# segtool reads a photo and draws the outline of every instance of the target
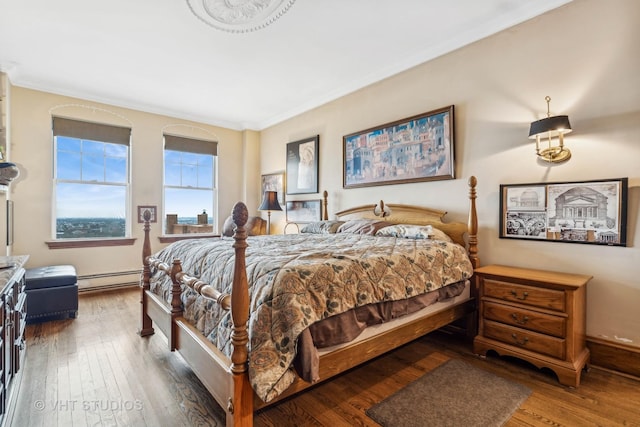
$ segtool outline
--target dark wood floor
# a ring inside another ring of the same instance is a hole
[[[81,294],[79,316],[76,320],[55,321],[28,326],[26,363],[12,426],[224,426],[222,411],[179,356],[166,350],[166,340],[160,333],[144,339],[136,335],[139,310],[137,289]],[[594,368],[583,374],[581,387],[573,389],[559,385],[551,373],[539,371],[526,364],[494,357],[483,359],[472,354],[470,347],[453,335],[436,332],[302,394],[258,413],[255,418],[257,426],[377,426],[363,411],[452,357],[457,358],[530,387],[533,391],[506,426],[640,426],[640,382]]]

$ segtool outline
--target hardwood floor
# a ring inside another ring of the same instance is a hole
[[[56,321],[28,326],[26,363],[12,426],[224,426],[222,411],[178,354],[167,351],[166,339],[160,333],[141,339],[136,333],[140,308],[137,288],[109,292],[80,294],[79,318],[74,320]],[[582,384],[577,390],[559,385],[553,374],[535,369],[523,362],[492,357],[484,360],[472,354],[470,346],[449,334],[436,332],[299,395],[259,412],[254,419],[257,426],[377,426],[363,411],[452,357],[457,358],[527,386],[534,390],[506,426],[640,426],[640,381],[593,368],[582,375]]]

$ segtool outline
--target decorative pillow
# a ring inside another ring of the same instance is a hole
[[[396,225],[392,225],[381,229],[376,232],[376,236],[385,236],[401,238],[421,239],[444,240],[442,241],[452,242],[449,236],[442,231],[429,225],[421,226],[423,225],[403,224],[398,224]]]
[[[432,226],[430,225],[423,226],[406,224],[399,224],[395,225],[392,225],[381,229],[376,232],[376,236],[384,236],[401,238],[424,239],[428,239],[432,231]]]
[[[351,220],[347,221],[341,225],[338,229],[337,233],[347,233],[362,234],[375,235],[377,231],[392,224],[389,223],[389,222],[371,219],[361,219],[357,220]]]
[[[260,217],[254,216],[249,217],[245,226],[249,236],[253,236],[258,235],[265,234],[266,226],[266,221]],[[231,237],[234,235],[235,227],[232,216],[228,216],[225,221],[222,228],[222,235],[226,237]]]
[[[329,220],[327,221],[323,221],[313,222],[305,225],[300,231],[300,233],[325,234],[331,234],[336,233],[338,229],[345,221]]]

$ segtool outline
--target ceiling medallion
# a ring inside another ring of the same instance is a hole
[[[295,0],[187,0],[190,9],[197,17],[207,24],[217,29],[234,33],[243,33],[258,30],[267,26],[279,18],[294,4]]]

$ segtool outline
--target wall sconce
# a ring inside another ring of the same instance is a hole
[[[564,147],[564,134],[568,133],[572,131],[568,116],[564,115],[551,117],[549,107],[550,97],[546,95],[545,99],[547,103],[547,117],[543,119],[532,122],[530,126],[529,139],[536,139],[536,154],[547,162],[554,163],[564,162],[570,158],[571,154],[570,150]],[[545,145],[545,139],[547,147],[541,149],[539,144]],[[555,137],[558,141],[558,145],[553,145]]]
[[[277,191],[265,191],[262,202],[258,210],[263,211],[267,211],[268,215],[267,228],[266,232],[268,236],[270,233],[270,219],[271,211],[283,211],[278,201],[277,196]]]

